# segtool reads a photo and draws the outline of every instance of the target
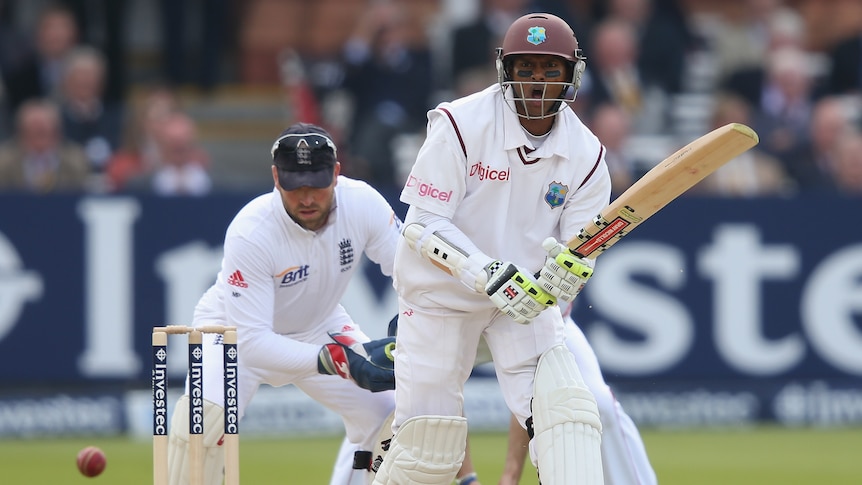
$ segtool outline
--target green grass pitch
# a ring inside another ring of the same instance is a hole
[[[643,436],[661,485],[761,485],[768,484],[797,485],[826,484],[837,485],[862,483],[862,428],[794,429],[765,427],[749,429],[684,430],[643,430]],[[116,484],[131,485],[152,483],[151,442],[121,438],[90,438],[54,440],[41,439],[0,441],[1,482],[8,485],[41,484]],[[328,436],[319,438],[257,439],[241,438],[241,483],[253,485],[298,484],[327,484],[330,467],[341,438]],[[497,433],[471,434],[471,447],[483,485],[496,485],[505,451],[505,435]],[[75,464],[76,453],[86,445],[97,445],[106,452],[108,464],[105,472],[97,478],[85,478],[78,473]],[[521,485],[537,484],[533,468],[528,463]]]

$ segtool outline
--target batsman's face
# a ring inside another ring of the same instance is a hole
[[[542,54],[516,56],[511,67],[510,75],[514,84],[516,98],[520,98],[522,102],[516,103],[518,111],[531,116],[540,116],[552,110],[562,94],[566,86],[568,64],[562,57]]]
[[[279,190],[284,207],[289,216],[299,225],[305,229],[313,231],[321,229],[326,223],[334,205],[334,192],[337,181],[337,177],[339,170],[339,164],[336,164],[331,185],[324,188],[317,188],[305,186],[290,191],[282,189],[278,184],[276,170],[273,166],[274,177]]]

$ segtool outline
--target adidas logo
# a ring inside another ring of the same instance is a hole
[[[241,273],[238,269],[232,274],[228,277],[227,284],[235,286],[241,288],[247,288],[248,284],[245,282]]]

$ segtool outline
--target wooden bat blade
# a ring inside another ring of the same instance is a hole
[[[595,258],[647,219],[721,166],[753,147],[759,142],[759,137],[750,127],[737,123],[731,123],[714,130],[691,142],[655,166],[597,215],[592,222],[582,229],[578,235],[567,242],[567,246],[579,257]]]

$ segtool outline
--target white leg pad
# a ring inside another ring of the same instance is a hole
[[[532,446],[542,485],[603,485],[603,476],[601,454],[601,424],[596,400],[585,384],[572,353],[562,344],[545,352],[539,359],[535,378],[532,405],[534,436]]]
[[[168,459],[169,481],[170,485],[188,485],[190,481],[189,476],[189,400],[188,395],[183,395],[176,404],[170,425],[168,451]],[[204,485],[222,485],[224,477],[224,453],[221,441],[224,431],[224,415],[223,408],[209,401],[204,400],[204,432],[203,436],[204,456]]]
[[[467,421],[465,417],[445,416],[418,416],[406,420],[398,429],[373,483],[377,485],[449,485],[454,479],[463,461],[465,454],[467,434]]]

